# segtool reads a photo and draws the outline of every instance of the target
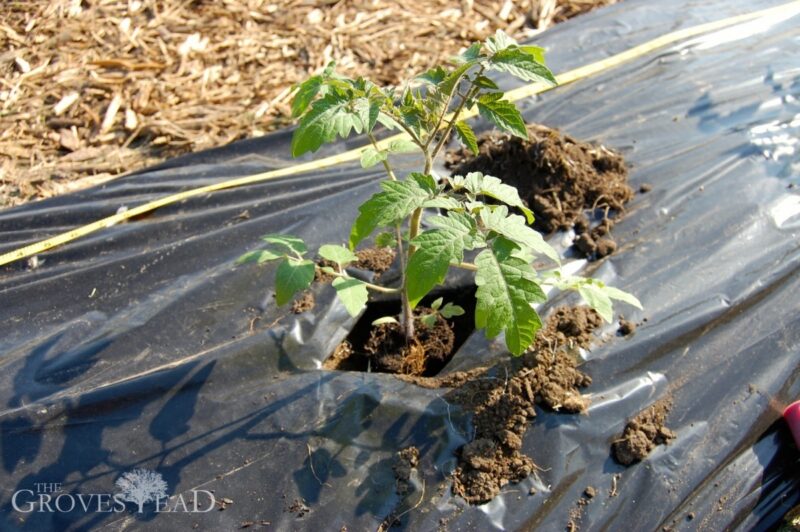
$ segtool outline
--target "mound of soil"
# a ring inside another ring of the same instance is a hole
[[[676,437],[674,432],[664,426],[666,417],[671,407],[671,401],[667,398],[656,403],[636,416],[628,422],[620,439],[614,442],[612,446],[612,453],[617,462],[623,465],[629,465],[642,460],[658,445],[667,443]]]
[[[523,200],[537,217],[533,227],[544,233],[574,228],[578,236],[574,246],[581,255],[591,258],[599,258],[615,252],[616,244],[608,235],[613,223],[612,218],[620,216],[626,202],[633,198],[634,192],[628,184],[627,170],[622,156],[603,146],[580,142],[553,129],[531,124],[528,128],[530,141],[494,132],[481,135],[478,140],[479,154],[475,156],[464,148],[447,153],[446,166],[455,174],[463,175],[475,171],[495,176],[518,189]],[[602,212],[602,221],[593,227],[586,213],[595,216],[595,211]]]
[[[454,473],[454,493],[473,504],[485,503],[495,497],[507,483],[521,481],[532,473],[535,467],[533,460],[520,452],[524,435],[530,422],[536,415],[535,403],[553,410],[584,412],[590,403],[577,389],[591,384],[591,378],[577,369],[577,360],[572,349],[589,347],[592,339],[592,333],[602,322],[596,312],[586,307],[561,307],[549,316],[532,349],[522,357],[521,363],[506,362],[493,377],[470,380],[448,394],[446,399],[474,412],[475,439],[458,450],[459,463]]]
[[[387,323],[381,324],[371,330],[369,338],[364,345],[364,350],[371,358],[373,371],[410,375],[423,375],[433,366],[445,361],[452,352],[455,340],[455,335],[451,326],[445,319],[438,315],[434,327],[426,327],[418,324],[415,330],[415,341],[408,343],[400,325],[396,323]],[[430,310],[420,307],[416,312],[422,314]]]
[[[395,258],[396,253],[393,248],[385,247],[380,248],[368,248],[357,251],[356,254],[359,260],[356,264],[357,268],[371,271],[375,273],[375,279],[379,278],[381,274],[388,270],[391,266]]]
[[[358,260],[354,265],[355,268],[371,271],[375,274],[373,278],[377,279],[390,268],[394,260],[396,253],[394,249],[386,247],[383,248],[371,247],[356,251]],[[317,258],[316,263],[317,267],[315,273],[315,282],[322,283],[330,283],[336,277],[322,271],[321,268],[328,267],[336,269],[336,263],[323,258]]]

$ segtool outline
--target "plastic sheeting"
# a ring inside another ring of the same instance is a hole
[[[449,492],[455,450],[471,437],[470,416],[445,400],[446,390],[421,389],[388,375],[324,371],[319,364],[354,324],[329,291],[318,291],[318,306],[310,313],[274,322],[285,313],[270,302],[271,270],[232,264],[266,232],[289,231],[314,243],[345,241],[354,207],[375,190],[378,173],[346,165],[184,201],[41,255],[36,266],[23,262],[0,268],[0,456],[2,529],[57,530],[99,528],[235,530],[249,523],[274,529],[375,529],[391,510],[405,511],[401,525],[410,530],[563,529],[584,489],[592,485],[598,493],[581,511],[584,529],[766,529],[800,500],[798,452],[779,418],[779,407],[798,397],[800,217],[798,138],[800,134],[800,16],[759,20],[697,37],[522,103],[527,118],[623,150],[632,168],[632,184],[652,183],[653,191],[637,197],[613,233],[621,248],[612,257],[583,270],[638,295],[647,310],[626,317],[646,321],[630,339],[615,338],[611,327],[582,368],[593,377],[593,404],[587,416],[542,412],[525,436],[523,449],[543,470],[484,506],[470,507]],[[190,156],[89,190],[0,212],[0,250],[6,251],[172,192],[290,164],[287,132]],[[556,72],[578,67],[674,30],[775,5],[780,2],[628,0],[555,27],[538,38]],[[191,489],[211,490],[222,509],[204,513],[136,511],[13,511],[13,493],[44,483],[60,483],[67,494],[116,493],[115,480],[137,467],[158,471],[172,495],[190,498]],[[629,417],[665,395],[674,398],[668,425],[679,435],[670,445],[657,448],[645,462],[624,469],[611,460],[608,447]],[[475,332],[444,371],[474,367],[505,356],[501,346]],[[412,492],[404,499],[395,494],[392,453],[415,444],[422,456]],[[330,153],[358,146],[357,139],[324,149]],[[618,496],[608,495],[616,474]],[[291,504],[303,498],[308,511]]]

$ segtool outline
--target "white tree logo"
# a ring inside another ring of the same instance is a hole
[[[143,505],[149,502],[155,502],[166,497],[168,485],[163,479],[160,473],[150,470],[138,468],[123,474],[115,483],[120,491],[119,495],[121,499],[138,505],[140,514],[143,510]]]

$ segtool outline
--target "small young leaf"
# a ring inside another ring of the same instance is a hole
[[[276,285],[275,295],[277,304],[280,306],[291,301],[296,293],[306,289],[310,286],[314,278],[315,270],[315,263],[309,260],[298,260],[287,256],[286,260],[282,261],[277,268],[275,281]]]
[[[494,90],[499,90],[498,85],[492,80],[484,75],[480,75],[475,78],[473,82],[475,86],[485,89]]]
[[[444,318],[448,319],[452,317],[459,316],[465,314],[465,310],[461,306],[453,304],[449,302],[441,309],[440,313]]]
[[[636,297],[629,293],[614,287],[608,286],[604,286],[604,290],[607,296],[612,299],[624,302],[633,306],[641,310],[643,308],[641,303]]]
[[[388,316],[384,316],[386,317],[382,317],[375,320],[370,324],[373,326],[378,326],[382,324],[389,324],[387,323],[399,324],[399,323],[394,317]]]
[[[356,318],[366,305],[368,298],[368,291],[365,284],[357,279],[338,277],[332,281],[332,286],[337,290],[337,295],[344,305],[350,315]]]
[[[418,80],[419,79],[433,85],[437,85],[443,81],[446,76],[446,72],[442,66],[437,66],[418,76]]]
[[[383,232],[376,235],[375,240],[375,246],[380,248],[383,247],[394,247],[398,244],[394,233],[388,232]]]
[[[377,151],[374,147],[370,146],[363,150],[361,155],[360,162],[362,168],[368,168],[380,163],[387,159],[387,153],[384,151]]]
[[[457,135],[462,142],[474,155],[478,155],[479,151],[478,147],[477,138],[474,132],[466,122],[462,121],[457,121],[454,125]]]
[[[533,56],[534,60],[541,64],[545,65],[545,49],[541,47],[532,45],[525,45],[523,46],[519,46],[520,50],[529,55]]]
[[[523,203],[516,188],[509,185],[505,184],[499,179],[493,176],[484,175],[479,172],[471,172],[465,178],[464,183],[468,190],[474,194],[487,196],[516,208],[523,212],[529,224],[534,222],[534,214]]]
[[[406,139],[401,139],[390,142],[388,149],[388,153],[408,153],[418,151],[420,150],[420,147],[410,140]]]
[[[518,78],[528,81],[537,81],[556,86],[557,82],[551,71],[544,65],[536,61],[533,56],[518,48],[511,48],[497,52],[490,60],[493,69],[509,73]]]
[[[276,234],[268,234],[261,237],[263,241],[285,247],[294,252],[301,255],[307,252],[307,248],[304,242],[301,238],[292,235]]]
[[[426,314],[420,317],[419,316],[419,321],[427,328],[432,328],[436,325],[437,319],[435,312],[430,314]]]
[[[325,259],[329,260],[338,264],[343,267],[350,263],[358,261],[358,257],[350,250],[342,246],[326,244],[321,246],[318,251],[319,255]]]
[[[430,308],[434,310],[438,310],[441,306],[443,302],[443,299],[444,298],[440,297],[435,300],[435,301],[431,303]]]
[[[613,320],[613,305],[611,300],[604,289],[592,283],[584,283],[579,286],[578,291],[581,296],[591,308],[593,308],[606,322],[611,323]]]
[[[559,263],[560,259],[558,254],[544,239],[541,234],[525,224],[525,219],[517,215],[507,215],[507,209],[504,205],[491,209],[485,208],[480,211],[481,220],[486,228],[497,233],[527,249],[537,254],[546,256],[554,262]]]
[[[487,249],[478,254],[474,262],[478,268],[475,279],[477,285],[475,318],[476,328],[486,328],[486,337],[492,338],[505,331],[506,345],[512,354],[521,355],[533,342],[536,332],[541,326],[541,320],[532,305],[546,300],[546,296],[535,280],[535,273],[530,265],[509,254],[514,245],[501,239],[492,249]]]
[[[276,260],[286,256],[267,249],[268,250],[256,250],[245,253],[237,259],[236,263],[239,264],[250,262],[255,262],[262,263],[267,261]]]
[[[509,47],[517,45],[516,41],[503,31],[498,29],[493,37],[487,37],[486,46],[489,51],[494,54]]]
[[[501,130],[524,139],[528,140],[528,135],[524,121],[521,115],[513,103],[505,100],[498,100],[493,102],[483,101],[478,101],[478,107],[480,115],[497,126]]]
[[[463,210],[463,205],[459,201],[454,198],[445,196],[440,196],[426,201],[422,204],[424,208],[433,208],[449,210],[456,210],[460,209]]]
[[[322,76],[313,76],[308,79],[299,85],[291,106],[292,117],[297,118],[307,109],[314,97],[318,94],[323,83],[323,79]]]
[[[471,62],[475,61],[480,58],[482,43],[476,42],[467,48],[458,58],[465,62]]]

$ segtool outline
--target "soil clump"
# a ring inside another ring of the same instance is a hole
[[[674,438],[676,433],[664,426],[667,415],[671,407],[671,400],[667,398],[656,403],[640,413],[628,422],[621,437],[612,444],[612,454],[617,462],[623,465],[629,465],[645,459],[657,445],[666,444]]]

